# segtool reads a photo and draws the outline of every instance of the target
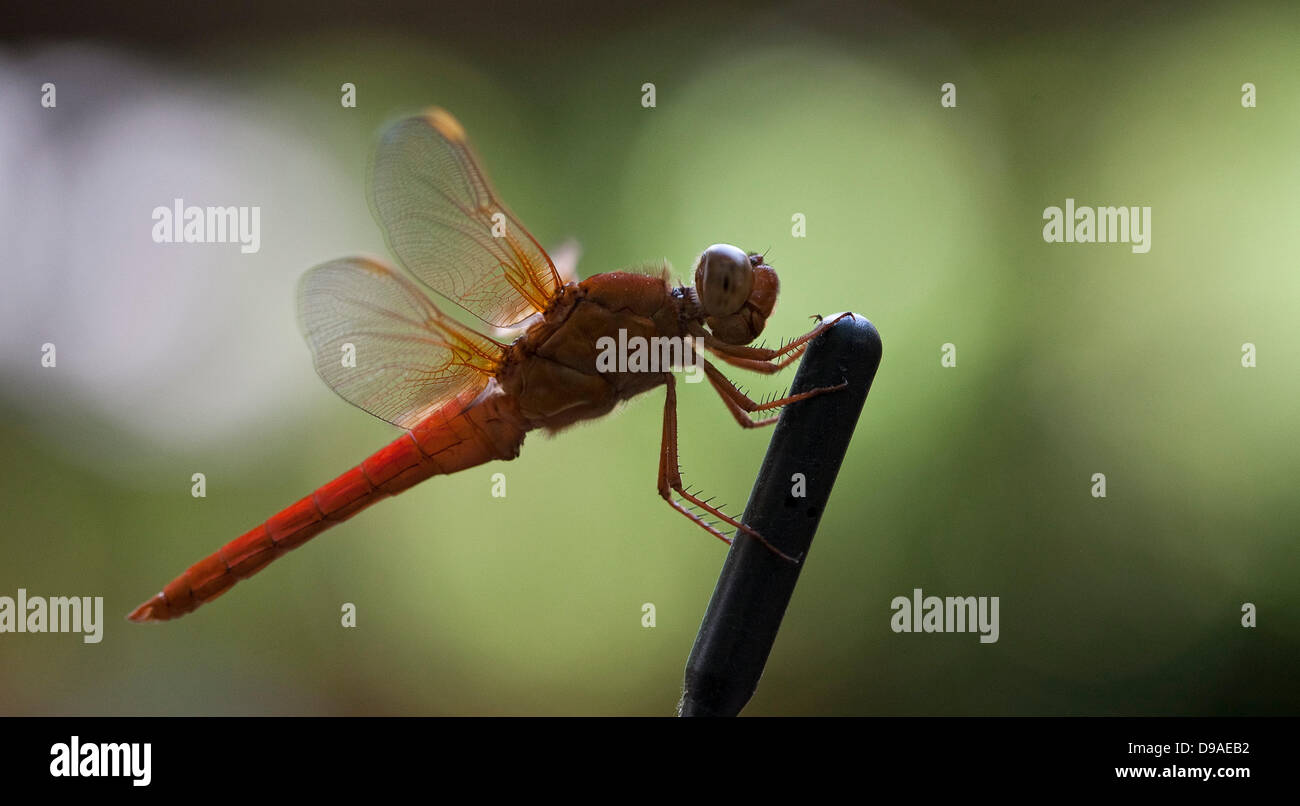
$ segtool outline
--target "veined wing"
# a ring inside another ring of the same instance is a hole
[[[322,379],[345,400],[374,415],[403,428],[411,428],[427,414],[467,390],[485,387],[500,368],[505,347],[441,314],[417,285],[377,260],[353,257],[328,262],[309,270],[298,284],[298,320],[312,353],[314,366]]]
[[[431,109],[422,116],[407,118],[393,125],[382,137],[371,166],[370,193],[375,215],[385,232],[388,244],[404,266],[420,281],[489,324],[506,329],[545,309],[562,284],[550,257],[496,195],[479,165],[460,123],[443,109]]]

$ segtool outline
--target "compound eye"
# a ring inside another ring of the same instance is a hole
[[[750,258],[742,249],[726,244],[715,244],[704,251],[698,261],[696,272],[696,288],[706,313],[711,316],[726,316],[737,312],[749,298],[753,286],[754,274]]]

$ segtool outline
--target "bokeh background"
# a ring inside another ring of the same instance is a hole
[[[7,12],[0,59],[0,467],[0,595],[104,595],[108,625],[98,646],[71,635],[0,635],[0,714],[668,714],[726,548],[670,511],[655,494],[661,394],[554,439],[531,434],[519,459],[429,481],[331,531],[193,615],[155,628],[122,619],[177,572],[391,440],[395,430],[340,401],[315,376],[294,320],[294,283],[309,266],[350,253],[386,254],[365,200],[365,165],[377,131],[394,116],[438,103],[461,118],[504,198],[544,244],[580,239],[582,276],[667,258],[683,276],[702,247],[720,240],[767,251],[784,284],[769,338],[805,332],[810,314],[850,309],[871,317],[885,340],[884,360],[750,714],[1295,714],[1297,710],[1300,339],[1296,322],[1300,104],[1299,11],[1289,4],[1090,4],[1085,10],[1037,12],[1016,4],[665,3],[619,10],[600,4],[410,3],[381,7],[276,1],[238,12],[143,1],[126,9],[57,3]],[[680,387],[685,479],[741,509],[766,446],[766,433],[742,431],[705,385]],[[262,249],[152,243],[150,210],[179,196],[189,204],[262,206]],[[1082,204],[1152,206],[1152,250],[1043,243],[1041,211],[1070,197]],[[933,595],[1000,595],[1001,637],[892,634],[889,601],[918,587]],[[341,603],[358,605],[358,628],[340,627]],[[358,108],[340,107],[341,83],[357,84]],[[756,393],[776,391],[786,379],[744,379]],[[57,83],[57,109],[40,107],[43,82]],[[40,367],[42,343],[57,344],[58,368]],[[1240,626],[1242,602],[1258,606],[1258,628]],[[492,473],[507,474],[508,497],[489,496]],[[190,497],[192,473],[207,474],[207,498]],[[956,84],[958,107],[940,108],[942,83]],[[1241,107],[1242,83],[1257,85],[1258,108]],[[1257,344],[1258,367],[1241,367],[1242,343]],[[657,107],[641,108],[642,83],[656,83]],[[1089,494],[1094,472],[1109,480],[1104,501]],[[957,367],[940,367],[943,343],[957,345]],[[807,238],[791,237],[792,214],[807,215]],[[644,602],[656,604],[657,627],[640,626]]]

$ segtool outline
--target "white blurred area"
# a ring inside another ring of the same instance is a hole
[[[205,449],[238,441],[242,452],[277,449],[264,431],[332,398],[316,378],[296,323],[296,280],[312,265],[349,252],[384,254],[381,236],[369,217],[363,186],[365,153],[350,158],[323,152],[322,103],[314,113],[256,99],[236,86],[203,81],[118,52],[65,46],[0,55],[0,239],[7,251],[0,288],[0,406],[27,413],[26,421],[91,466],[114,474],[161,451]],[[261,206],[261,249],[244,255],[237,244],[154,244],[152,210],[177,199],[190,206]],[[41,107],[41,85],[49,80],[57,86],[57,108]],[[41,367],[41,346],[56,344],[57,369]],[[112,463],[92,454],[97,448],[116,450]]]

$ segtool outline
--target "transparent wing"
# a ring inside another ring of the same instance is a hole
[[[578,265],[582,252],[581,244],[575,239],[571,238],[552,248],[550,254],[553,264],[562,283],[578,283],[581,279],[578,272]]]
[[[441,314],[419,287],[388,266],[371,259],[354,257],[331,261],[309,270],[299,283],[298,318],[320,377],[345,400],[388,422],[409,429],[428,413],[465,391],[486,385],[501,366],[505,347]]]
[[[545,308],[562,284],[555,268],[545,251],[497,197],[475,158],[460,122],[442,109],[432,109],[422,116],[400,120],[383,134],[371,166],[370,191],[375,214],[395,255],[413,275],[435,291],[495,327],[510,327]]]

